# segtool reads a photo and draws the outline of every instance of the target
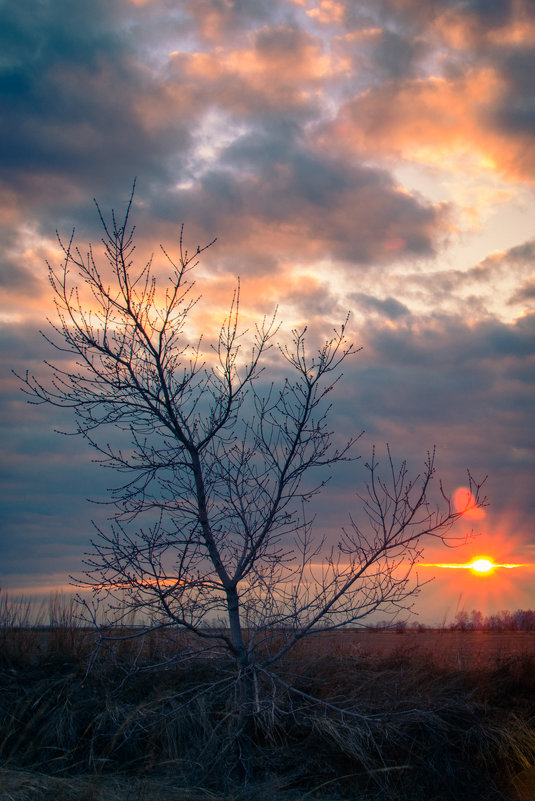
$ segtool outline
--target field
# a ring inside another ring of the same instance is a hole
[[[432,661],[452,669],[469,670],[480,667],[485,669],[491,666],[517,659],[529,659],[535,656],[535,632],[517,632],[461,631],[446,629],[427,629],[416,631],[410,629],[397,631],[370,630],[340,632],[334,635],[324,635],[325,645],[330,640],[328,648],[342,648],[355,654],[377,658],[390,657],[394,654],[402,653],[416,660],[420,659]]]
[[[8,801],[237,801],[429,801],[535,801],[535,632],[389,631],[349,631],[319,636],[296,649],[277,669],[276,681],[259,676],[258,713],[251,739],[254,771],[245,778],[241,772],[229,666],[222,657],[192,658],[148,670],[148,665],[168,656],[169,644],[154,638],[140,649],[138,640],[101,654],[90,664],[95,637],[66,619],[49,629],[9,626],[1,628],[0,677],[0,799]]]

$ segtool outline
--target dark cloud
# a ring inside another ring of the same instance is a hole
[[[431,5],[435,19],[444,16],[446,20],[452,23],[464,24],[472,36],[482,37],[508,26],[514,19],[516,10],[514,0],[433,0]],[[522,3],[517,3],[516,8],[520,7]]]
[[[431,319],[411,318],[395,327],[370,318],[362,329],[363,352],[343,389],[343,406],[353,420],[367,432],[362,446],[389,441],[395,454],[407,457],[411,466],[423,458],[424,449],[437,446],[441,478],[448,489],[464,483],[468,467],[478,479],[489,474],[486,490],[492,503],[493,514],[498,517],[511,508],[511,495],[524,513],[522,534],[527,540],[531,535],[527,522],[535,510],[532,488],[532,473],[535,468],[535,433],[532,423],[533,394],[535,386],[535,314],[511,325],[489,322],[468,326],[463,320],[447,317]]]
[[[435,241],[444,224],[446,210],[432,205],[401,191],[386,171],[351,164],[310,148],[289,136],[272,135],[265,129],[240,138],[221,154],[220,168],[208,170],[197,185],[166,198],[160,211],[175,219],[183,219],[185,213],[203,221],[208,230],[218,234],[223,244],[228,237],[233,241],[249,219],[251,228],[263,227],[273,231],[272,237],[263,243],[262,248],[283,254],[311,254],[319,258],[330,255],[350,264],[384,263],[406,257],[430,257],[435,251]]]
[[[378,19],[390,22],[394,21],[401,27],[425,26],[441,18],[449,20],[450,24],[456,21],[465,22],[466,25],[477,25],[480,30],[492,30],[503,27],[512,21],[516,12],[522,16],[533,14],[533,10],[529,0],[520,0],[516,3],[512,0],[428,0],[425,4],[415,0],[405,0],[401,3],[397,0],[367,0],[366,6],[372,7]]]
[[[510,304],[521,303],[527,301],[535,300],[535,279],[531,279],[531,280],[523,284],[511,297],[509,301]]]
[[[437,315],[429,319],[425,317],[411,318],[396,328],[376,326],[367,334],[367,341],[373,349],[373,355],[381,362],[393,355],[405,364],[416,364],[429,367],[434,363],[457,368],[479,364],[482,370],[486,370],[489,362],[494,358],[509,357],[520,359],[535,357],[535,314],[530,314],[510,324],[502,323],[494,319],[483,320],[471,326],[459,319],[448,315]]]
[[[426,70],[425,59],[431,52],[430,44],[423,37],[418,35],[412,30],[406,33],[386,28],[375,28],[370,31],[366,30],[353,41],[346,43],[341,49],[345,56],[349,57],[354,65],[354,72],[351,83],[352,90],[357,92],[362,83],[365,76],[365,87],[379,85],[385,81],[399,81],[424,75]]]
[[[526,242],[511,248],[505,253],[505,260],[515,262],[527,262],[534,266],[535,266],[535,240],[530,240]]]
[[[4,292],[14,293],[18,296],[25,295],[34,295],[41,287],[40,283],[25,262],[25,254],[19,251],[24,247],[22,243],[12,230],[7,230],[0,225],[0,286]]]
[[[495,122],[513,136],[535,135],[535,99],[531,77],[535,69],[535,48],[531,46],[521,48],[507,49],[505,53],[501,52],[498,53],[500,72],[506,84],[501,100],[494,113]]]
[[[189,146],[189,132],[182,121],[167,119],[162,129],[152,129],[147,104],[153,103],[155,116],[165,97],[160,84],[130,56],[128,43],[113,20],[109,19],[108,4],[102,2],[69,4],[32,2],[23,8],[13,4],[4,5],[0,38],[7,47],[7,56],[3,58],[0,79],[0,101],[4,110],[0,127],[0,144],[3,180],[26,190],[24,180],[35,186],[39,176],[63,176],[65,181],[94,189],[112,183],[117,188],[129,182],[136,173],[162,174],[162,159],[169,150],[176,151]]]
[[[348,297],[352,300],[365,312],[374,311],[387,318],[393,320],[403,316],[410,315],[410,311],[406,305],[392,297],[381,299],[375,297],[364,293],[353,293]]]
[[[421,38],[409,38],[390,31],[384,30],[374,48],[374,62],[377,68],[389,79],[399,80],[402,76],[411,77],[419,72],[421,68],[421,61],[430,51],[428,44]]]
[[[345,318],[347,311],[331,291],[329,285],[316,282],[312,283],[306,278],[301,279],[297,278],[294,282],[295,289],[288,292],[285,296],[285,301],[293,305],[298,311],[309,327],[320,329],[325,326],[325,321],[337,320],[338,323]],[[322,330],[320,336],[324,335]]]

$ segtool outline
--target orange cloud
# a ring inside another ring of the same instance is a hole
[[[464,5],[446,9],[444,13],[437,15],[431,22],[431,28],[447,46],[457,50],[470,50],[482,43],[497,45],[501,47],[509,45],[530,44],[535,43],[535,24],[533,20],[529,19],[531,0],[511,0],[510,4],[503,2],[503,9],[496,8],[496,14],[482,15]]]
[[[345,5],[335,0],[320,0],[319,4],[316,8],[310,9],[306,12],[309,17],[323,24],[329,24],[335,22],[339,22],[343,20],[345,12]]]
[[[534,38],[532,0],[511,0],[495,3],[490,2],[481,4],[468,2],[448,3],[442,2],[430,2],[424,3],[419,0],[384,0],[384,4],[389,11],[421,28],[426,28],[426,36],[437,36],[441,43],[458,50],[468,50],[482,44],[495,43],[502,45],[512,43],[531,43]]]
[[[511,135],[511,131],[501,131],[493,116],[506,90],[506,84],[497,71],[489,66],[470,70],[465,76],[454,79],[432,77],[400,83],[389,83],[367,92],[343,107],[335,123],[325,131],[326,137],[321,144],[332,146],[331,135],[335,136],[349,151],[403,158],[418,163],[466,172],[467,168],[477,173],[494,172],[509,180],[535,181],[535,146],[532,140],[519,134]]]
[[[181,80],[180,95],[183,103],[183,84],[184,76],[195,84],[201,84],[200,89],[205,98],[217,89],[213,98],[221,105],[233,108],[248,107],[253,98],[255,108],[261,95],[270,106],[286,107],[298,104],[307,98],[310,91],[320,83],[326,75],[330,75],[336,71],[335,63],[332,57],[324,52],[321,42],[304,32],[283,25],[276,28],[263,28],[258,31],[252,46],[232,49],[221,46],[209,52],[198,52],[187,54],[177,52],[171,54],[171,62]]]

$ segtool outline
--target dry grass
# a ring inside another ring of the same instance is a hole
[[[437,647],[430,651],[392,633],[390,650],[372,648],[377,635],[369,635],[368,649],[347,635],[300,645],[273,674],[259,672],[256,690],[257,713],[250,737],[250,757],[255,768],[254,781],[244,781],[233,667],[223,659],[191,659],[149,671],[139,670],[157,655],[168,656],[169,642],[155,640],[140,651],[138,642],[123,644],[121,652],[101,652],[88,674],[87,665],[94,643],[94,633],[76,627],[71,610],[54,611],[53,625],[47,629],[31,627],[6,607],[0,634],[0,799],[10,801],[61,799],[65,801],[155,801],[162,798],[180,801],[309,801],[313,799],[355,801],[532,801],[535,775],[535,652],[525,650],[465,667],[446,662]]]
[[[61,777],[29,770],[11,770],[5,767],[0,773],[0,797],[6,801],[91,801],[162,801],[213,801],[216,797],[211,793],[193,788],[177,788],[173,782],[154,779],[120,776],[108,776],[95,774]]]

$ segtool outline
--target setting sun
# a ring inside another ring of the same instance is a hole
[[[480,573],[486,574],[492,571],[497,566],[487,558],[480,558],[475,560],[474,560],[470,566],[473,571]]]
[[[505,563],[495,563],[491,558],[484,556],[479,556],[469,562],[463,563],[424,563],[419,566],[424,567],[435,567],[449,569],[463,569],[470,570],[473,574],[482,575],[490,575],[498,568],[513,569],[511,568],[525,567],[525,564]]]

